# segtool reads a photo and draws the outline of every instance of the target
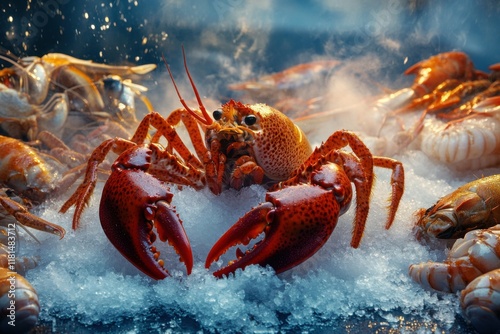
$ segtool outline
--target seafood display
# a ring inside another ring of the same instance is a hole
[[[0,268],[0,314],[1,318],[0,323],[0,330],[4,333],[26,333],[32,330],[35,326],[38,320],[40,308],[37,292],[29,282],[22,276],[12,271],[5,268]],[[15,301],[15,303],[10,303],[10,301]]]
[[[499,278],[500,270],[497,268],[477,277],[471,282],[467,286],[461,293],[461,304],[465,314],[470,320],[478,332],[490,333],[496,331],[500,328],[499,309],[500,302],[498,294],[499,292]]]
[[[1,221],[0,232],[0,329],[2,333],[26,333],[32,330],[35,326],[38,320],[40,309],[39,299],[36,290],[24,276],[28,270],[32,269],[37,266],[37,261],[36,257],[16,257],[17,245],[16,239],[17,235],[15,222],[11,222],[1,217]]]
[[[39,203],[47,199],[56,189],[56,167],[48,162],[34,149],[17,139],[0,136],[0,162],[1,167],[0,174],[0,225],[0,313],[2,317],[0,321],[0,329],[2,333],[21,333],[28,332],[34,328],[38,320],[40,309],[38,295],[35,289],[23,275],[30,269],[36,267],[37,261],[34,257],[19,257],[18,240],[19,236],[16,228],[23,227],[28,227],[55,235],[63,238],[65,234],[65,229],[34,214],[29,211],[33,203]],[[78,174],[61,179],[60,185],[64,186],[77,178]]]
[[[132,269],[116,265],[112,276],[99,272],[99,284],[109,279],[137,279],[142,284],[151,278],[175,285],[184,270],[194,280],[228,279],[223,284],[233,284],[243,275],[262,273],[282,274],[294,268],[307,272],[321,252],[338,253],[339,249],[361,250],[369,237],[372,246],[380,231],[373,234],[369,222],[375,206],[385,215],[373,218],[389,232],[394,230],[398,210],[411,206],[401,198],[408,190],[402,161],[384,156],[405,153],[405,149],[417,149],[455,169],[475,170],[498,164],[498,64],[491,66],[489,74],[478,70],[466,54],[454,51],[437,55],[411,66],[404,74],[417,76],[412,85],[375,101],[374,115],[382,121],[376,137],[391,143],[380,152],[365,141],[365,134],[347,130],[333,130],[314,147],[293,117],[314,116],[324,91],[314,97],[298,94],[296,101],[289,97],[314,80],[326,80],[341,63],[335,59],[306,63],[249,81],[229,85],[229,90],[242,92],[242,103],[232,98],[210,114],[206,109],[189,71],[183,49],[184,67],[199,108],[190,108],[182,97],[168,65],[167,70],[182,107],[164,115],[146,97],[147,88],[134,81],[154,69],[155,65],[115,66],[96,63],[61,54],[19,58],[1,56],[10,65],[0,72],[0,115],[2,130],[0,137],[0,221],[5,224],[13,223],[63,237],[67,222],[55,220],[69,212],[75,239],[89,224],[86,216],[95,196],[99,202],[98,217],[109,244],[127,259]],[[457,239],[444,263],[430,262],[410,266],[409,276],[424,287],[445,292],[460,292],[464,316],[480,333],[499,326],[498,278],[499,272],[497,245],[500,235],[498,193],[499,175],[493,175],[463,185],[428,209],[417,211],[416,239]],[[202,192],[208,203],[202,203],[199,196],[192,202],[202,207],[232,196],[239,207],[238,196],[249,188],[259,188],[257,204],[248,205],[243,213],[233,219],[234,225],[218,229],[215,242],[197,241],[212,246],[200,252],[193,247],[191,225],[204,224],[189,217],[177,204],[177,198],[193,196],[192,191]],[[38,283],[43,280],[36,271],[40,257],[17,257],[15,271],[0,269],[0,288],[10,287],[9,278],[16,277],[17,323],[26,331],[35,326],[44,303]],[[383,194],[390,193],[388,205],[373,203],[376,169],[381,167]],[[44,219],[32,212],[39,204],[50,206],[55,204],[61,210]],[[0,267],[9,266],[8,251],[0,247]],[[353,222],[352,232],[341,228],[343,215]],[[181,270],[171,267],[170,253],[179,257]],[[83,175],[82,181],[70,197],[65,192]],[[165,286],[159,281],[153,289],[161,296]],[[331,269],[322,269],[310,275],[331,275]],[[285,273],[277,284],[295,280]],[[2,297],[1,311],[7,308],[8,299]],[[272,105],[258,103],[260,98],[273,101]],[[2,231],[0,245],[8,241]],[[236,248],[233,258],[225,253]],[[355,268],[356,275],[363,276],[362,270]],[[166,244],[174,249],[165,253]],[[2,330],[11,328],[1,322]]]
[[[400,152],[407,147],[419,149],[431,158],[446,164],[457,170],[471,170],[498,165],[500,161],[498,153],[500,146],[499,120],[497,114],[499,98],[498,66],[494,65],[490,66],[490,74],[475,69],[468,55],[456,51],[439,54],[410,67],[404,74],[416,76],[413,85],[382,98],[375,103],[374,111],[382,117],[382,126],[378,130],[378,134],[387,146],[382,150],[389,155]]]
[[[414,74],[416,77],[411,88],[415,97],[422,97],[430,94],[434,94],[437,87],[445,81],[452,80],[467,81],[475,79],[482,74],[474,69],[474,65],[467,55],[462,52],[448,52],[433,56],[428,59],[419,62],[413,65],[405,71],[406,75]]]
[[[264,104],[245,105],[231,100],[213,113],[214,121],[207,113],[189,72],[184,53],[184,64],[201,112],[190,109],[181,97],[168,66],[167,68],[184,109],[176,109],[166,119],[157,113],[150,113],[142,121],[131,140],[116,138],[105,141],[94,150],[89,160],[84,181],[60,210],[65,213],[74,204],[73,228],[77,228],[84,208],[95,188],[97,168],[111,150],[119,155],[112,167],[112,172],[103,189],[99,213],[102,228],[113,245],[136,267],[154,279],[163,279],[169,274],[153,243],[157,237],[164,242],[168,240],[185,264],[187,273],[191,272],[193,261],[192,251],[181,221],[171,205],[172,196],[165,182],[201,188],[207,185],[214,194],[219,194],[227,188],[239,189],[250,184],[261,184],[269,186],[265,202],[255,207],[245,215],[218,240],[209,253],[205,264],[207,268],[232,246],[244,244],[264,232],[264,238],[245,253],[238,249],[236,253],[237,259],[214,273],[218,277],[229,274],[253,264],[269,265],[278,273],[288,270],[309,258],[327,242],[336,225],[338,216],[346,212],[351,202],[353,182],[356,189],[356,210],[351,246],[356,248],[360,244],[369,211],[375,166],[392,170],[391,184],[392,190],[386,229],[392,225],[404,188],[404,171],[401,163],[393,159],[373,156],[360,139],[349,131],[336,131],[319,147],[312,151],[306,137],[295,124],[280,112]],[[196,153],[189,151],[173,127],[182,121],[187,129]],[[146,141],[151,125],[156,131],[150,141]],[[158,143],[163,136],[167,141],[167,149],[163,149]],[[200,134],[199,123],[205,131],[205,144]],[[346,147],[351,147],[352,153],[342,151]]]
[[[466,233],[463,239],[458,239],[454,244],[449,253],[447,258],[443,263],[429,262],[410,266],[409,273],[414,280],[426,288],[449,293],[461,291],[461,304],[466,316],[479,333],[496,333],[500,328],[500,316],[498,310],[500,306],[498,283],[500,268],[500,255],[499,251],[500,235],[500,225],[496,225],[487,229],[475,230]]]
[[[27,333],[33,330],[38,321],[40,310],[39,296],[36,290],[25,277],[26,273],[37,266],[39,260],[37,256],[20,256],[20,236],[18,232],[19,226],[16,221],[20,223],[22,228],[26,226],[63,237],[65,233],[64,229],[28,212],[25,206],[28,204],[26,200],[16,195],[13,190],[2,188],[0,192],[0,202],[8,213],[0,212],[0,316],[0,329],[2,333]]]
[[[418,219],[416,225],[417,235],[434,238],[449,239],[453,239],[462,238],[468,232],[473,230],[489,228],[497,224],[500,220],[500,175],[492,175],[492,176],[481,178],[466,184],[460,187],[453,192],[443,197],[435,204],[426,210],[422,209],[417,212]]]
[[[0,159],[1,163],[0,176],[1,185],[12,190],[14,194],[18,195],[30,202],[40,203],[53,193],[72,184],[79,175],[76,171],[58,179],[57,172],[57,164],[52,164],[35,150],[19,140],[12,138],[0,136],[0,146],[1,150]],[[30,213],[24,204],[15,201],[5,195],[9,193],[4,189],[0,195],[0,203],[4,210],[22,224],[42,231],[46,231],[63,237],[65,233],[63,228],[40,218]]]
[[[0,203],[7,212],[0,211],[0,316],[0,329],[2,333],[28,333],[35,327],[38,321],[40,310],[40,304],[37,291],[25,277],[26,273],[37,266],[39,260],[37,256],[20,256],[20,236],[18,232],[19,225],[16,221],[20,223],[23,228],[27,226],[32,228],[63,237],[66,231],[61,227],[30,213],[26,208],[27,200],[20,197],[11,189],[1,188],[0,193]]]
[[[480,275],[487,273],[498,268],[499,264],[495,248],[498,243],[499,226],[497,225],[488,229],[469,231],[464,237],[457,240],[449,252],[446,260],[442,263],[429,262],[413,265],[411,265],[409,271],[412,278],[425,287],[439,291],[448,292],[455,292],[463,290],[467,285]]]
[[[498,277],[500,270],[500,242],[499,207],[498,202],[500,195],[498,191],[500,183],[500,175],[495,175],[472,181],[440,199],[437,203],[428,209],[417,212],[418,220],[416,226],[417,236],[429,239],[437,238],[444,239],[458,239],[453,245],[444,262],[428,262],[410,266],[409,273],[414,280],[426,288],[444,292],[454,292],[461,291],[461,302],[465,315],[479,332],[489,333],[498,331],[500,327],[500,301],[498,297]]]
[[[145,74],[154,69],[156,65],[128,66],[112,66],[85,61],[62,54],[48,54],[42,57],[27,57],[18,59],[7,53],[0,58],[12,66],[0,71],[0,123],[2,134],[0,138],[0,221],[3,227],[0,236],[0,308],[1,312],[0,329],[1,333],[18,333],[31,331],[38,321],[40,306],[37,291],[24,276],[27,270],[36,267],[38,260],[34,257],[20,257],[17,228],[31,228],[64,237],[65,229],[30,212],[33,206],[39,205],[67,190],[84,170],[79,165],[86,161],[85,154],[94,148],[87,146],[95,140],[118,133],[128,133],[126,127],[136,126],[136,100],[142,101],[147,112],[152,111],[151,101],[143,94],[147,89],[143,86],[133,83],[130,78]],[[71,139],[81,141],[80,145],[74,145],[78,152],[64,144]],[[48,152],[42,151],[42,146],[48,147]],[[28,234],[37,240],[27,229]]]
[[[1,107],[0,111],[1,127],[5,135],[16,138],[34,140],[40,131],[48,131],[65,139],[69,135],[74,135],[75,129],[88,126],[92,121],[99,122],[106,120],[119,122],[132,127],[136,125],[135,110],[135,98],[142,100],[148,112],[152,110],[152,105],[143,93],[147,90],[144,86],[133,83],[130,78],[146,74],[155,69],[156,65],[152,64],[137,66],[112,66],[79,59],[63,54],[48,54],[41,57],[26,57],[19,59],[0,56],[1,59],[13,65],[0,71],[0,97]]]

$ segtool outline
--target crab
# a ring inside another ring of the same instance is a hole
[[[211,118],[204,106],[189,71],[183,49],[184,65],[200,109],[192,110],[181,96],[166,60],[165,63],[183,108],[176,109],[165,118],[155,111],[144,117],[131,139],[117,138],[108,139],[98,146],[90,156],[83,182],[61,208],[62,213],[74,205],[73,228],[78,228],[81,215],[96,186],[98,168],[110,151],[118,154],[102,192],[99,211],[101,225],[110,242],[137,268],[154,279],[162,279],[170,275],[153,243],[157,238],[174,246],[189,275],[193,265],[193,254],[182,221],[171,204],[172,196],[169,185],[189,186],[199,190],[207,186],[215,195],[229,188],[239,189],[252,184],[260,184],[268,189],[264,202],[253,208],[236,222],[215,244],[209,252],[205,263],[206,269],[230,248],[239,244],[246,245],[263,233],[263,238],[247,251],[236,250],[237,259],[213,273],[217,277],[227,276],[252,264],[271,267],[278,273],[291,269],[309,258],[326,243],[335,227],[339,216],[348,210],[353,194],[351,182],[355,187],[356,205],[351,247],[359,247],[369,211],[374,177],[374,166],[391,169],[391,195],[386,228],[391,227],[404,190],[404,169],[400,162],[390,158],[373,156],[365,145],[354,133],[344,130],[335,132],[322,144],[313,151],[303,131],[281,112],[264,104],[249,105],[231,100],[213,113]],[[174,128],[181,122],[185,125],[195,152],[189,150]],[[160,140],[166,140],[166,147],[160,146]],[[344,151],[349,146],[353,152]]]

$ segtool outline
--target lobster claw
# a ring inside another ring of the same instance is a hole
[[[270,265],[278,274],[296,266],[310,257],[323,246],[335,228],[340,211],[340,207],[332,193],[318,186],[304,184],[300,184],[272,192],[266,193],[266,202],[255,207],[235,223],[215,244],[208,254],[205,265],[207,268],[231,247],[240,244],[247,245],[251,240],[264,233],[264,238],[256,243],[252,248],[243,253],[239,248],[236,252],[237,260],[231,261],[229,265],[213,273],[217,278],[253,264],[264,266]]]
[[[140,170],[125,170],[117,169],[112,173],[103,190],[99,212],[102,228],[110,241],[120,253],[142,272],[155,279],[162,279],[169,275],[168,271],[163,267],[163,260],[159,259],[160,255],[153,243],[157,237],[163,242],[168,241],[174,248],[184,263],[188,274],[190,274],[193,264],[193,257],[189,241],[180,219],[173,208],[169,204],[173,196],[163,182]]]

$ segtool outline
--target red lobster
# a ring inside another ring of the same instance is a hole
[[[200,111],[190,109],[180,95],[168,65],[166,65],[183,108],[175,110],[166,118],[155,112],[146,115],[130,140],[119,138],[109,139],[96,148],[89,159],[84,181],[62,208],[63,212],[76,205],[72,228],[78,228],[80,216],[94,189],[97,179],[97,168],[111,150],[119,155],[112,167],[112,172],[104,187],[100,205],[100,220],[107,237],[121,253],[138,268],[153,278],[161,279],[169,275],[153,243],[157,237],[172,244],[190,274],[193,263],[192,251],[180,218],[170,204],[172,197],[167,184],[185,185],[200,189],[207,185],[215,195],[227,188],[239,188],[252,184],[262,184],[270,188],[265,202],[252,209],[221,237],[209,253],[206,262],[206,268],[229,248],[239,243],[246,244],[263,232],[266,236],[249,251],[236,251],[237,259],[213,274],[219,277],[252,264],[269,265],[278,273],[285,271],[306,260],[325,244],[335,227],[338,217],[348,210],[352,196],[351,182],[356,186],[356,216],[351,245],[357,248],[361,240],[367,217],[374,176],[373,166],[392,169],[392,192],[386,229],[391,226],[404,189],[404,171],[401,163],[390,158],[374,157],[360,139],[350,131],[337,131],[313,152],[303,132],[293,122],[280,112],[264,104],[247,105],[231,100],[213,113],[214,121],[207,113],[189,72],[184,53],[184,65],[199,105]],[[178,135],[174,127],[182,121],[188,130],[195,152],[190,152]],[[164,149],[158,142],[163,136],[169,143]],[[157,132],[147,141],[150,126]],[[353,152],[349,153],[340,149],[350,145]],[[204,141],[200,133],[200,126],[205,135]]]

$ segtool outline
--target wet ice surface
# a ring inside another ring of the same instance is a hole
[[[184,268],[171,249],[165,248],[161,253],[172,276],[162,281],[154,281],[140,273],[119,254],[107,240],[99,224],[97,211],[102,183],[98,188],[82,218],[81,229],[71,231],[71,212],[64,215],[58,213],[62,200],[54,201],[39,212],[43,218],[61,225],[69,232],[62,241],[53,236],[37,233],[40,244],[23,239],[22,249],[25,254],[39,254],[40,265],[26,274],[39,293],[42,307],[41,321],[56,330],[69,319],[74,324],[90,326],[93,331],[110,327],[119,333],[123,328],[131,331],[173,329],[214,331],[221,328],[247,332],[260,330],[341,328],[355,332],[366,327],[366,321],[382,324],[387,328],[400,328],[409,321],[418,321],[416,327],[423,331],[438,330],[451,331],[465,327],[460,314],[457,296],[426,292],[409,278],[407,271],[409,264],[430,260],[442,260],[445,254],[443,250],[431,249],[416,242],[412,234],[413,214],[418,208],[430,206],[439,198],[475,176],[453,174],[445,167],[435,165],[419,151],[410,151],[398,157],[405,164],[406,178],[405,193],[393,227],[388,231],[384,229],[390,176],[388,171],[376,168],[377,178],[364,238],[358,250],[349,246],[353,215],[353,207],[342,217],[326,245],[308,261],[278,277],[271,269],[252,266],[228,278],[215,279],[211,274],[221,263],[213,264],[210,270],[204,269],[204,260],[210,248],[221,234],[244,213],[263,199],[266,190],[257,185],[238,191],[230,190],[216,197],[207,190],[197,192],[187,187],[182,191],[171,189],[175,194],[173,202],[183,220],[193,248],[195,263],[192,275],[186,276]],[[499,172],[491,169],[475,173],[487,175]],[[234,257],[234,248],[224,256],[227,261]]]

